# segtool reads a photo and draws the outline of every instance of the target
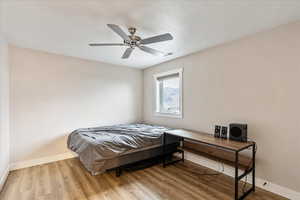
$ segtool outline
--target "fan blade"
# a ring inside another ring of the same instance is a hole
[[[166,33],[166,34],[159,35],[148,38],[142,39],[140,42],[140,44],[147,44],[161,42],[171,40],[173,39],[173,37],[170,33]]]
[[[124,46],[124,43],[92,43],[90,44],[88,45],[90,46]]]
[[[121,37],[125,40],[128,41],[130,41],[130,39],[126,33],[117,25],[112,24],[108,24],[106,25],[110,28]]]
[[[167,55],[165,53],[154,49],[146,46],[139,46],[139,47],[141,50],[146,52],[157,56],[160,55]]]
[[[122,59],[126,59],[130,57],[131,54],[134,49],[135,48],[133,48],[129,47],[131,48],[127,48],[122,57]]]

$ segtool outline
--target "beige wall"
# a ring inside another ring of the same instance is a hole
[[[0,191],[2,186],[4,182],[5,178],[9,165],[9,79],[8,56],[8,46],[4,39],[3,39],[0,34]]]
[[[82,127],[88,127],[140,121],[142,116],[142,97],[143,79],[141,70],[124,67],[119,67],[97,62],[93,62],[75,58],[51,54],[33,50],[18,48],[10,45],[11,79],[11,107],[11,163],[34,159],[55,155],[67,152],[66,141],[66,136],[75,129]]]
[[[191,55],[144,70],[144,122],[155,123],[176,127],[188,128],[201,131],[212,132],[214,124],[227,124],[231,122],[244,122],[249,124],[249,137],[254,139],[258,142],[257,167],[257,176],[272,182],[300,192],[300,178],[299,174],[300,164],[300,108],[299,104],[300,100],[299,88],[300,84],[300,23],[295,23],[277,28],[271,31],[262,33]],[[184,119],[161,118],[153,116],[153,74],[171,69],[184,67],[183,78],[183,101]]]

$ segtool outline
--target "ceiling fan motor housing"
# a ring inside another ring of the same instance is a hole
[[[129,35],[130,41],[123,40],[125,41],[123,42],[127,45],[128,45],[132,47],[136,47],[139,43],[139,41],[142,39],[138,36],[134,35]]]

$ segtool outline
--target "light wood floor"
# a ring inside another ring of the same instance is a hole
[[[24,169],[11,172],[0,196],[0,200],[103,200],[153,200],[167,199],[174,200],[218,200],[231,200],[233,196],[233,179],[224,175],[211,176],[199,175],[202,173],[215,173],[206,168],[195,165],[189,162],[180,163],[164,168],[158,165],[146,169],[130,172],[126,172],[118,179],[113,171],[96,176],[91,176],[83,167],[77,159],[66,160]],[[265,191],[259,189],[246,199],[265,200],[284,200],[285,198],[280,197]]]

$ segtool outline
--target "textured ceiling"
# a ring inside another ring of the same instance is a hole
[[[248,35],[300,19],[300,1],[294,0],[246,0],[211,0],[207,1],[193,0],[92,0],[2,0],[3,5],[2,16],[3,27],[9,41],[17,46],[36,49],[54,53],[132,67],[143,68],[195,52]],[[158,34],[169,32],[174,36],[174,40],[148,46],[167,52],[173,52],[172,56],[158,57],[136,50],[128,60],[120,59],[126,47],[88,47],[89,42],[122,42],[120,38],[107,27],[108,23],[118,24],[124,29],[131,26],[137,27],[137,35],[148,37]]]

